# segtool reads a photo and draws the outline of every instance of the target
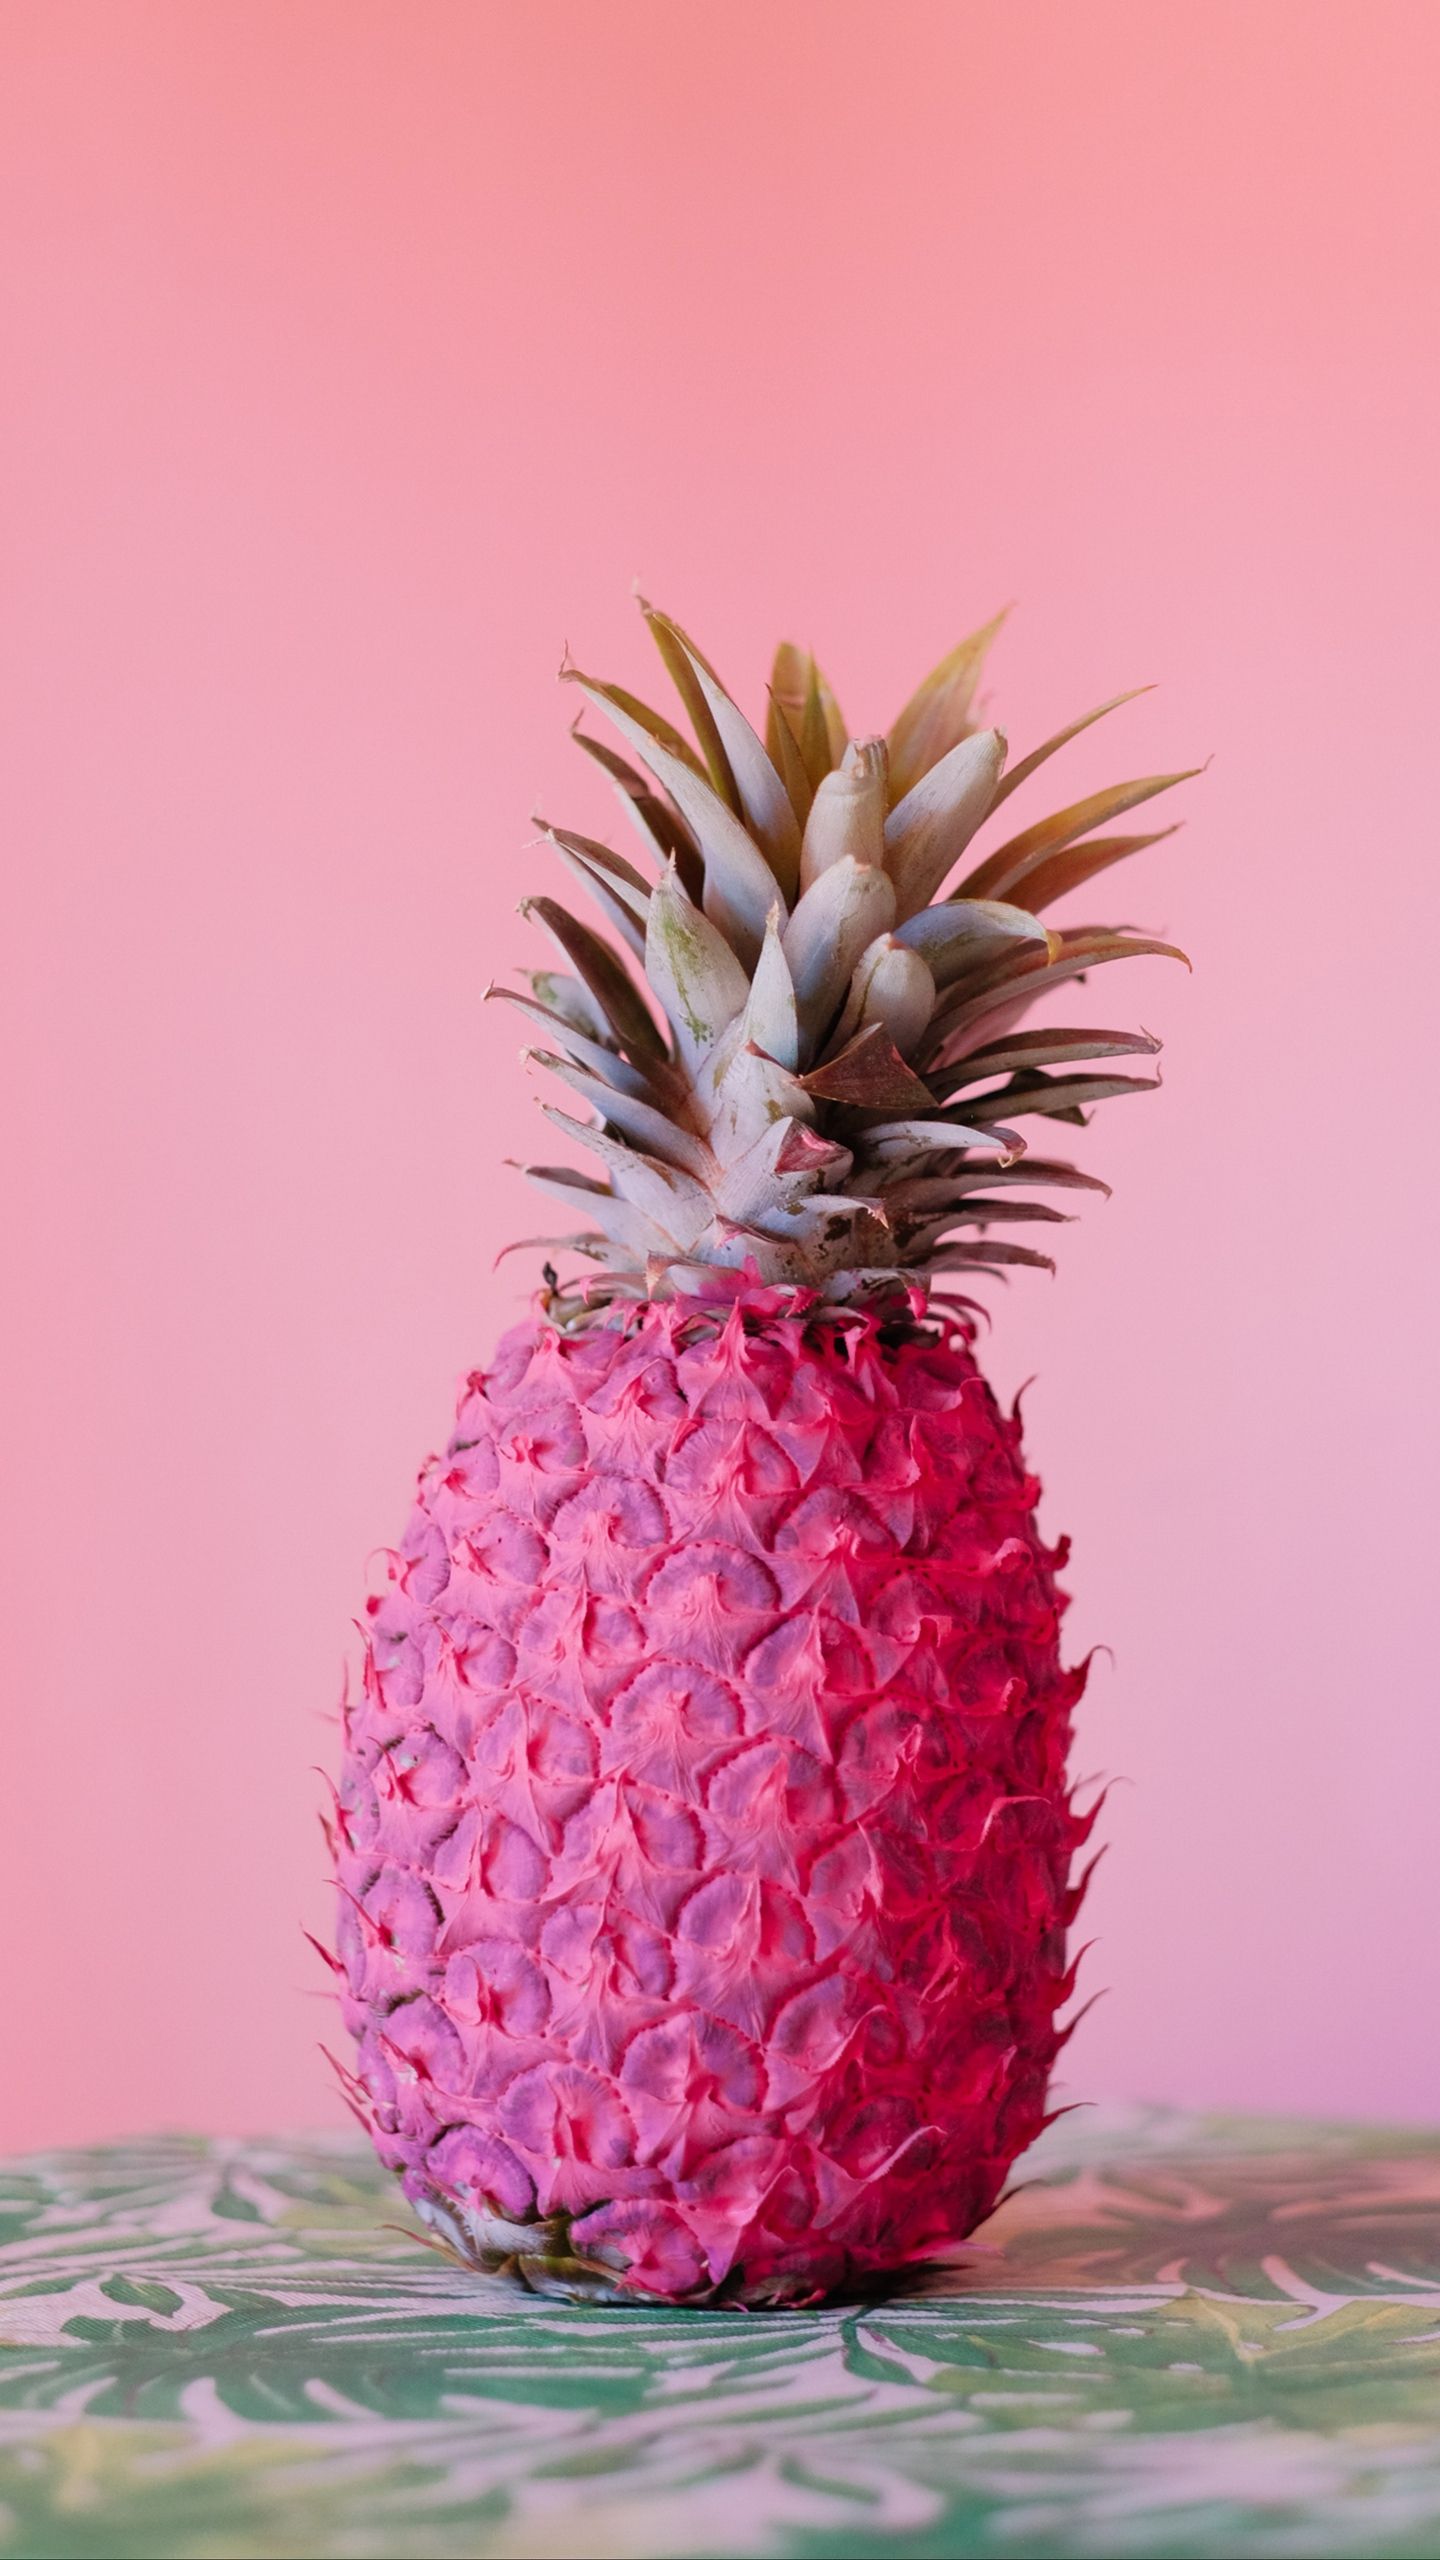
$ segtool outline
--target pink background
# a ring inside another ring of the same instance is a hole
[[[532,805],[596,826],[607,805],[566,743],[560,647],[635,683],[649,672],[629,581],[680,613],[752,701],[780,630],[816,643],[856,721],[881,724],[940,649],[1015,596],[993,683],[1016,748],[1127,683],[1162,687],[1070,753],[1072,788],[1215,752],[1184,833],[1099,907],[1177,933],[1197,974],[1146,962],[1095,991],[1095,1011],[1166,1034],[1168,1091],[1096,1125],[1086,1158],[1118,1186],[1062,1238],[1060,1280],[1021,1280],[999,1309],[991,1359],[1002,1386],[1038,1372],[1027,1415],[1051,1526],[1073,1530],[1076,1642],[1109,1639],[1085,1714],[1081,1766],[1118,1770],[1087,1981],[1112,1986],[1071,2049],[1070,2091],[1402,2117],[1437,2111],[1434,1156],[1420,1028],[1433,1014],[1437,344],[1432,111],[1440,22],[1429,0],[857,6],[842,0],[445,5],[443,0],[10,0],[0,24],[6,405],[7,1096],[18,1108],[7,1249],[3,2140],[75,2139],[163,2121],[240,2128],[333,2115],[304,1923],[325,1928],[316,1763],[367,1552],[399,1529],[415,1464],[447,1425],[453,1381],[519,1306],[524,1272],[491,1256],[536,1213],[499,1160],[533,1144],[535,1107],[485,980],[539,950],[512,910],[549,864],[525,848]]]

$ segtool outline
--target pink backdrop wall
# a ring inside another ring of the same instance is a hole
[[[436,0],[11,0],[0,26],[6,375],[7,1098],[18,1106],[7,1202],[3,2139],[81,2138],[163,2120],[242,2128],[333,2113],[301,1924],[325,1928],[315,1763],[367,1551],[399,1528],[413,1471],[523,1283],[493,1252],[535,1215],[498,1159],[528,1146],[535,1107],[484,982],[534,949],[512,910],[546,859],[525,849],[531,806],[601,820],[550,680],[563,643],[636,682],[646,659],[627,589],[637,573],[753,694],[780,629],[816,643],[857,719],[881,723],[929,660],[1007,597],[1020,600],[993,677],[1017,750],[1076,709],[1147,677],[1162,688],[1071,754],[1074,787],[1215,752],[1184,832],[1124,888],[1124,913],[1184,938],[1197,974],[1138,965],[1099,1005],[1166,1034],[1168,1091],[1095,1129],[1088,1157],[1118,1188],[1064,1236],[1059,1281],[1021,1281],[998,1311],[992,1362],[1003,1385],[1039,1373],[1027,1410],[1051,1526],[1073,1531],[1076,1642],[1104,1638],[1080,1759],[1134,1780],[1113,1799],[1088,1981],[1111,1989],[1072,2047],[1071,2091],[1400,2116],[1437,2111],[1434,1163],[1420,1031],[1434,1009],[1435,185],[1427,154],[1440,21],[1427,2],[1035,5],[436,5]]]

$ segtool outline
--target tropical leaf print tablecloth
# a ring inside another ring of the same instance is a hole
[[[1071,2116],[1030,2159],[1029,2182],[953,2269],[928,2277],[924,2293],[812,2312],[762,2315],[567,2308],[465,2275],[406,2236],[398,2196],[348,2138],[231,2143],[171,2138],[15,2164],[0,2188],[0,2553],[8,2560],[306,2560],[318,2554],[380,2560],[670,2560],[670,2555],[988,2556],[1367,2560],[1440,2554],[1440,2137],[1148,2117]]]

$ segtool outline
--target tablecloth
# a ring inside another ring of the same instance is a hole
[[[0,2550],[7,2560],[310,2560],[314,2554],[381,2560],[670,2560],[678,2554],[872,2560],[872,2555],[1262,2560],[1432,2560],[1440,2550],[1440,2136],[1130,2113],[1072,2114],[1023,2165],[1024,2184],[952,2267],[889,2299],[779,2315],[565,2307],[469,2275],[419,2244],[395,2189],[347,2137],[220,2141],[174,2136],[14,2163],[0,2181]]]

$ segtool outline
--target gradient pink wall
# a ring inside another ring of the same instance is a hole
[[[879,723],[942,647],[1013,595],[994,686],[1018,749],[1082,706],[1145,678],[1162,688],[1071,752],[1073,787],[1215,752],[1185,831],[1123,889],[1123,912],[1185,939],[1195,978],[1148,963],[1095,998],[1167,1035],[1167,1093],[1096,1126],[1088,1157],[1118,1188],[1064,1237],[1061,1278],[1020,1283],[998,1311],[992,1362],[1002,1384],[1038,1372],[1027,1413],[1051,1526],[1073,1530],[1076,1642],[1109,1639],[1086,1712],[1081,1763],[1118,1771],[1088,1982],[1112,1987],[1072,2048],[1071,2091],[1394,2116],[1437,2112],[1434,1154],[1421,1032],[1433,1019],[1437,342],[1431,110],[1440,21],[1429,5],[1067,5],[436,5],[436,0],[11,0],[0,26],[6,375],[7,1097],[19,1106],[8,1206],[3,2125],[12,2144],[170,2121],[239,2128],[332,2115],[301,1922],[325,1927],[315,1763],[367,1551],[398,1529],[414,1465],[447,1424],[453,1380],[517,1306],[522,1273],[491,1258],[535,1213],[497,1161],[531,1143],[534,1103],[483,984],[534,947],[512,909],[545,867],[525,846],[531,806],[601,820],[551,679],[563,644],[637,682],[647,655],[627,593],[637,572],[753,694],[780,629],[816,643],[857,719]]]

